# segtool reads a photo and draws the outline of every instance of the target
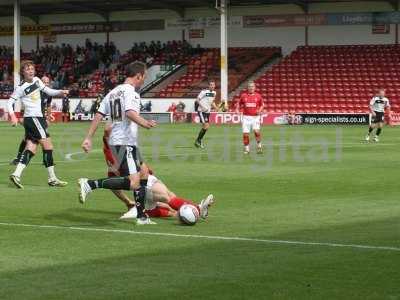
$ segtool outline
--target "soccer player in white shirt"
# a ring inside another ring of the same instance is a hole
[[[195,111],[197,111],[201,124],[202,122],[202,127],[195,142],[195,147],[204,149],[204,146],[202,140],[208,129],[210,125],[209,120],[211,109],[217,109],[215,104],[216,90],[215,92],[216,84],[212,79],[209,83],[208,89],[205,89],[200,92],[195,102]]]
[[[52,97],[42,92],[41,91],[42,105],[42,112],[45,117],[46,115],[46,118],[48,122],[49,123],[51,119],[51,107]],[[25,135],[19,146],[16,158],[13,159],[10,164],[15,165],[17,165],[19,162],[23,152],[26,146],[26,142]],[[50,87],[50,78],[44,75],[41,79],[45,86]],[[23,110],[21,107],[21,114],[23,114]]]
[[[47,126],[46,117],[43,112],[42,107],[42,92],[50,96],[57,96],[62,97],[68,95],[68,90],[55,90],[48,87],[35,75],[35,67],[32,61],[25,61],[21,63],[21,75],[23,79],[22,83],[15,89],[8,102],[8,111],[12,125],[15,126],[19,123],[15,115],[13,107],[16,101],[20,101],[24,107],[24,123],[26,143],[25,149],[22,154],[20,159],[14,172],[10,177],[11,182],[17,187],[22,189],[21,176],[23,171],[29,163],[31,159],[35,154],[39,143],[43,149],[43,163],[48,171],[48,186],[64,186],[68,183],[58,179],[55,174],[53,156],[53,145],[47,130]]]
[[[134,62],[126,66],[126,79],[124,84],[119,85],[109,92],[102,101],[89,129],[88,133],[82,144],[83,151],[90,152],[92,145],[92,140],[97,128],[103,117],[107,115],[111,117],[112,125],[112,129],[109,138],[109,145],[118,161],[120,177],[115,177],[92,180],[85,178],[80,178],[79,181],[80,190],[79,199],[82,204],[86,201],[87,194],[96,189],[125,190],[133,190],[137,209],[137,224],[154,224],[144,213],[147,179],[148,175],[141,168],[141,158],[137,143],[138,135],[138,125],[145,128],[149,129],[156,126],[156,122],[152,120],[146,120],[140,116],[140,96],[134,88],[138,88],[143,84],[146,73],[146,65],[140,62]]]
[[[370,110],[372,117],[372,123],[369,127],[368,133],[365,138],[366,142],[370,140],[370,135],[376,127],[376,134],[374,138],[374,142],[379,142],[379,136],[381,133],[384,125],[384,121],[385,109],[389,110],[390,115],[390,106],[389,99],[385,95],[385,89],[380,89],[377,94],[377,95],[372,98],[370,102]]]

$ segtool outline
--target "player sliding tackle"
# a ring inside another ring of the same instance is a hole
[[[92,147],[92,139],[100,122],[104,116],[110,116],[112,121],[112,127],[109,139],[109,144],[114,153],[118,153],[117,157],[120,168],[120,177],[115,177],[92,180],[86,178],[82,178],[78,181],[80,188],[79,198],[81,203],[85,202],[87,194],[97,189],[124,190],[133,190],[137,209],[137,224],[152,224],[153,222],[145,215],[144,208],[148,175],[141,169],[140,162],[140,153],[137,145],[138,135],[138,125],[144,128],[150,129],[156,126],[155,120],[147,121],[139,115],[140,111],[140,95],[134,90],[143,84],[146,74],[146,67],[143,63],[135,62],[126,66],[126,79],[124,84],[119,85],[109,92],[103,100],[92,122],[87,135],[82,144],[82,147],[85,152],[89,152]]]
[[[32,61],[25,61],[21,63],[21,68],[20,72],[23,78],[23,82],[15,89],[8,102],[8,110],[11,122],[14,127],[18,124],[18,120],[15,115],[13,107],[16,101],[20,100],[24,108],[23,123],[25,131],[25,136],[26,144],[17,164],[15,171],[10,177],[11,182],[18,188],[22,189],[21,177],[23,172],[36,152],[38,143],[43,147],[43,163],[48,171],[48,185],[60,187],[68,185],[67,183],[58,179],[55,174],[53,158],[53,145],[49,134],[47,130],[47,126],[46,117],[42,110],[42,106],[44,94],[51,96],[57,96],[62,97],[68,95],[68,90],[55,90],[48,87],[35,75],[35,67]]]
[[[178,211],[182,205],[187,204],[195,205],[201,217],[205,219],[208,215],[208,208],[214,201],[214,197],[210,194],[197,205],[189,200],[178,197],[172,192],[171,192],[163,182],[153,175],[153,172],[138,158],[143,172],[149,174],[146,188],[145,207],[145,213],[151,217],[176,217],[176,211]],[[120,165],[116,156],[118,153],[113,153],[112,149],[109,145],[109,139],[112,128],[111,124],[107,124],[104,129],[103,144],[103,151],[106,162],[108,166],[108,177],[120,176]],[[127,207],[129,211],[120,218],[123,219],[136,218],[137,214],[137,210],[132,200],[120,190],[111,190]]]
[[[208,208],[214,203],[214,197],[211,193],[197,205],[190,200],[179,197],[169,190],[165,184],[154,175],[149,175],[148,180],[145,202],[145,211],[148,216],[153,217],[176,217],[181,206],[188,204],[195,206],[198,211],[200,216],[204,219],[206,219],[208,215]],[[121,219],[126,219],[135,217],[134,207],[121,217]],[[123,195],[122,191],[119,192]]]

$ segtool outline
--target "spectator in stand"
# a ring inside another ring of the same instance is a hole
[[[65,71],[61,71],[59,74],[58,79],[59,84],[61,88],[62,88],[68,85],[68,77]]]
[[[79,89],[80,91],[78,83],[74,83],[70,88],[70,94],[68,94],[72,97],[79,97]]]
[[[232,69],[238,73],[242,72],[241,71],[241,70],[238,65],[237,60],[236,58],[232,56],[233,57],[229,57],[228,65],[229,69]]]
[[[113,90],[114,84],[112,82],[110,77],[108,76],[106,76],[106,79],[104,81],[104,86],[105,94],[107,94],[112,88]]]
[[[80,86],[86,89],[91,85],[88,80],[96,69],[100,69],[101,79],[105,84],[105,88],[110,89],[116,84],[122,81],[124,77],[124,73],[120,71],[125,64],[137,60],[145,60],[150,66],[155,60],[159,60],[161,54],[165,54],[164,62],[171,65],[176,63],[179,58],[187,53],[191,55],[195,52],[201,50],[200,45],[195,49],[186,41],[169,41],[165,43],[157,41],[134,43],[132,47],[127,54],[122,55],[113,42],[103,44],[93,43],[90,39],[86,39],[83,45],[79,45],[73,48],[71,45],[64,43],[60,46],[56,46],[46,45],[30,52],[20,54],[27,59],[32,59],[34,63],[41,66],[38,70],[40,76],[46,74],[51,76],[54,80],[53,84],[54,88],[63,88],[68,86],[72,90],[72,94],[79,95],[78,87]],[[9,84],[11,63],[13,55],[13,48],[5,46],[0,46],[0,58],[8,60],[10,62],[0,65],[0,91],[6,91],[13,90],[12,81]]]
[[[119,50],[116,50],[114,54],[112,56],[112,63],[118,63],[120,60],[121,55]]]
[[[146,59],[146,63],[148,67],[149,66],[153,63],[154,59],[152,56],[148,55]]]

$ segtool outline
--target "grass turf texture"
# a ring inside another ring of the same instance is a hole
[[[163,125],[152,131],[141,130],[143,154],[161,179],[177,194],[198,201],[210,192],[214,193],[218,203],[210,210],[210,218],[192,227],[178,225],[175,220],[156,220],[159,225],[140,227],[117,219],[126,209],[109,191],[95,191],[84,206],[78,203],[76,181],[78,177],[102,178],[106,171],[101,151],[101,129],[94,140],[94,152],[87,156],[77,153],[67,160],[64,155],[80,151],[80,144],[89,123],[52,124],[50,130],[55,146],[56,172],[60,178],[71,182],[67,188],[48,188],[47,173],[41,163],[41,151],[37,154],[23,176],[24,190],[17,190],[9,185],[8,176],[14,168],[6,163],[13,157],[23,133],[21,128],[12,128],[1,122],[0,173],[0,223],[16,223],[81,227],[156,233],[253,238],[259,239],[369,245],[400,248],[399,161],[398,147],[400,140],[397,129],[385,127],[379,144],[361,142],[367,127],[304,126],[294,127],[263,127],[263,138],[268,145],[264,155],[244,157],[240,146],[240,127],[211,127],[205,138],[209,152],[191,147],[200,127],[192,125]],[[400,251],[376,249],[342,248],[319,245],[302,245],[214,239],[129,234],[124,232],[110,232],[11,226],[0,225],[0,299],[265,299],[400,299]]]

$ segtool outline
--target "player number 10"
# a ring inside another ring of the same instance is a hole
[[[122,113],[121,102],[119,98],[118,98],[111,102],[110,109],[111,114],[110,114],[113,121],[118,121],[122,119]]]

